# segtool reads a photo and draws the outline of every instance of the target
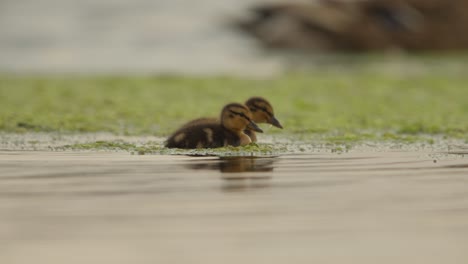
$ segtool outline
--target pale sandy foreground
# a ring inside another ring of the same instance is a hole
[[[157,155],[138,156],[125,153],[41,152],[1,151],[0,159],[0,263],[10,264],[23,263],[46,264],[63,263],[236,263],[468,263],[468,155],[447,155],[443,153],[409,152],[360,152],[339,154],[323,153],[251,159],[247,158],[222,159],[214,157],[161,156]]]

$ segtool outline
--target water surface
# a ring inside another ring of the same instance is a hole
[[[141,156],[122,153],[52,152],[2,151],[0,155],[0,263],[9,263],[268,263],[314,263],[462,263],[468,260],[468,159],[462,155],[405,151],[383,152],[323,153],[256,158],[248,157],[230,157],[226,158],[152,155]]]

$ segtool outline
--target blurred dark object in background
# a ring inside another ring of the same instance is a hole
[[[252,9],[253,13],[251,17],[237,23],[240,28],[256,37],[267,47],[301,50],[330,50],[357,51],[380,50],[406,50],[410,51],[427,50],[460,50],[468,48],[468,0],[314,0],[297,2],[286,1],[273,4],[265,4]]]

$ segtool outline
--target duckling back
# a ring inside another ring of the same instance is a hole
[[[193,126],[212,124],[219,124],[220,122],[218,119],[214,118],[200,118],[189,121],[180,128],[194,127]],[[247,128],[242,132],[250,138],[250,142],[256,142],[257,140],[256,133],[252,130],[248,128]]]
[[[166,147],[171,148],[193,149],[198,148],[216,148],[229,145],[234,146],[238,146],[242,143],[240,137],[234,133],[224,128],[221,124],[214,122],[196,123],[192,125],[185,125],[170,136],[166,142]]]
[[[218,124],[221,122],[217,119],[215,118],[201,117],[203,118],[198,118],[190,121],[183,125],[182,126],[181,128],[189,127],[197,125],[208,124]]]

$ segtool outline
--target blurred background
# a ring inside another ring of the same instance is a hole
[[[46,0],[1,0],[0,5],[0,72],[80,72],[170,73],[220,74],[271,74],[286,68],[284,57],[277,56],[280,51],[307,52],[338,51],[351,52],[374,51],[408,51],[459,50],[468,47],[468,36],[466,28],[468,24],[468,5],[466,0],[324,0],[295,1],[234,0],[202,0],[194,1],[172,0],[106,0],[102,1]]]
[[[76,72],[83,73],[116,72],[135,73],[154,72],[159,73],[169,72],[202,74],[207,73],[247,73],[253,70],[260,72],[274,72],[279,66],[275,59],[259,56],[255,41],[248,36],[239,34],[229,26],[233,19],[242,16],[248,7],[262,1],[256,0],[202,0],[196,1],[174,0],[107,0],[103,1],[45,0],[1,0],[0,5],[0,71],[29,72]]]

